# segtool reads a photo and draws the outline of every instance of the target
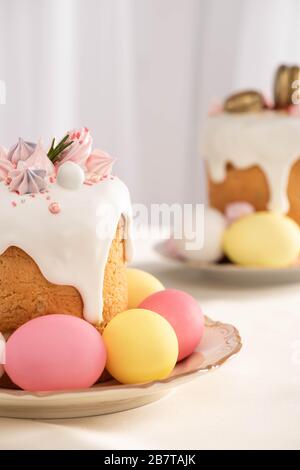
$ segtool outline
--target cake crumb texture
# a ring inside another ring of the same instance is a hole
[[[83,318],[83,301],[77,289],[72,286],[56,285],[49,282],[45,279],[36,263],[31,257],[18,247],[10,246],[0,257],[0,333],[10,333],[28,321],[36,317],[48,314],[67,314]],[[124,223],[123,219],[121,219],[116,232],[116,236],[112,243],[105,269],[103,292],[103,322],[98,326],[101,330],[109,320],[127,308],[127,286],[125,260]],[[101,287],[99,285],[99,296]]]

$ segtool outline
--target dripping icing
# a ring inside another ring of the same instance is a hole
[[[48,211],[49,201],[44,195],[39,194],[34,198],[26,196],[26,204],[19,204],[13,208],[11,204],[16,198],[16,194],[8,190],[4,182],[0,182],[0,218],[2,227],[6,230],[1,230],[0,239],[0,255],[11,246],[16,246],[23,250],[36,262],[45,278],[50,282],[56,284],[74,286],[80,292],[84,306],[84,318],[92,324],[98,324],[102,319],[102,312],[103,306],[102,291],[105,267],[111,245],[115,235],[119,220],[122,214],[128,226],[125,252],[129,258],[131,251],[130,224],[131,216],[131,206],[129,192],[126,186],[118,179],[109,179],[93,186],[82,185],[77,191],[70,191],[55,183],[49,184],[49,195],[53,201],[58,201],[62,210],[54,215]]]
[[[204,146],[203,151],[207,162],[210,175],[214,182],[221,183],[226,177],[226,163],[232,163],[236,168],[243,169],[257,165],[263,170],[268,182],[270,194],[268,209],[285,213],[290,209],[287,194],[288,181],[291,168],[300,156],[300,119],[278,112],[264,112],[258,113],[234,114],[224,113],[209,118],[204,138]]]

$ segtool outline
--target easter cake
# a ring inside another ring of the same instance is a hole
[[[92,137],[87,128],[69,131],[57,145],[54,140],[47,151],[40,140],[36,145],[21,139],[9,150],[0,148],[0,218],[1,222],[0,243],[0,388],[17,388],[31,392],[49,392],[85,389],[110,377],[123,384],[139,384],[168,378],[178,362],[188,358],[197,349],[204,331],[204,316],[196,300],[186,293],[165,288],[160,281],[150,274],[137,269],[127,268],[125,263],[131,258],[131,204],[127,186],[111,173],[114,160],[106,152],[92,148]]]
[[[229,203],[244,202],[252,205],[256,211],[276,211],[286,214],[300,224],[300,199],[299,195],[300,179],[300,120],[298,87],[299,89],[300,68],[295,66],[281,66],[276,73],[273,102],[269,103],[260,92],[254,91],[239,92],[227,98],[224,103],[209,116],[204,137],[204,146],[203,151],[207,169],[209,202],[211,206],[224,213]]]
[[[236,93],[228,97],[223,104],[217,104],[212,108],[203,137],[203,155],[205,160],[208,186],[208,205],[205,209],[203,218],[196,226],[197,210],[185,219],[180,237],[173,236],[167,249],[173,251],[173,255],[200,265],[204,263],[231,263],[249,267],[284,268],[299,264],[300,248],[300,99],[299,90],[300,67],[283,65],[278,68],[275,79],[273,102],[269,102],[260,92],[252,90]],[[190,248],[199,237],[203,234],[202,247]],[[185,226],[193,228],[193,233],[186,234]]]
[[[251,90],[236,93],[228,97],[222,105],[215,106],[209,117],[204,135],[203,153],[206,163],[208,186],[208,205],[205,209],[203,223],[203,244],[201,249],[187,249],[187,240],[185,236],[175,242],[174,246],[178,254],[191,261],[201,263],[229,262],[248,267],[282,268],[297,264],[300,253],[300,199],[299,195],[300,179],[300,108],[299,89],[300,68],[295,66],[280,66],[276,73],[274,89],[274,103],[269,102],[260,92]],[[197,235],[202,227],[198,226]]]
[[[130,256],[130,238],[128,234],[131,207],[129,193],[124,183],[111,174],[114,159],[105,152],[92,148],[92,137],[87,128],[69,132],[56,146],[54,139],[50,148],[46,150],[41,142],[34,144],[21,139],[10,150],[0,147],[0,218],[1,222],[0,243],[0,333],[9,334],[34,317],[59,313],[81,317],[100,329],[112,318],[127,307],[127,284],[125,263]]]

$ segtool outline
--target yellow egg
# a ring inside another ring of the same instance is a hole
[[[144,271],[138,269],[128,268],[127,271],[128,293],[128,309],[137,308],[143,300],[144,300],[150,295],[158,291],[164,290],[164,287],[161,282],[152,275]]]
[[[132,309],[119,314],[112,319],[103,332],[103,338],[107,352],[107,369],[114,378],[120,382],[126,384],[134,384],[163,379],[169,376],[173,369],[176,363],[178,354],[178,341],[175,332],[169,323],[161,316],[151,311],[143,309]]]
[[[290,265],[295,262],[300,253],[300,229],[298,225],[295,221],[288,217],[279,213],[271,212],[257,212],[244,217],[234,223],[225,231],[223,243],[225,253],[232,262],[246,266],[277,267],[284,267]]]

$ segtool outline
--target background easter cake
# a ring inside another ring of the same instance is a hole
[[[203,154],[206,161],[208,184],[209,204],[224,213],[228,204],[241,201],[249,203],[258,211],[265,210],[279,211],[287,214],[300,224],[300,200],[299,196],[300,176],[300,124],[298,96],[294,81],[300,77],[300,68],[295,66],[281,66],[276,73],[274,88],[274,101],[270,104],[260,92],[252,91],[239,92],[227,98],[219,111],[208,117],[204,138]]]

